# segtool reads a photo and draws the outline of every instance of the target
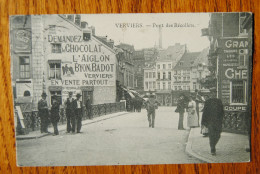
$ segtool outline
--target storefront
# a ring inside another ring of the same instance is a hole
[[[224,105],[225,114],[224,123],[224,129],[231,130],[235,130],[239,132],[246,132],[245,123],[245,115],[248,110],[247,106],[250,106],[249,95],[250,89],[249,85],[250,81],[249,74],[252,72],[248,65],[250,61],[249,50],[249,42],[247,37],[233,37],[231,38],[221,38],[218,43],[220,50],[217,62],[218,66],[218,84],[217,86],[218,96],[222,101]]]

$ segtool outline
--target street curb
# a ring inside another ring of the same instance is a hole
[[[206,163],[215,163],[217,162],[208,159],[196,153],[192,150],[192,139],[194,132],[194,128],[191,128],[188,139],[187,144],[185,150],[187,153],[195,157],[196,158],[201,160]]]
[[[41,134],[36,136],[20,137],[19,136],[15,138],[17,139],[15,140],[23,140],[36,139],[44,137],[50,135],[52,135],[52,133],[44,133],[46,134]],[[102,120],[102,118],[97,120],[93,120],[92,122],[86,123],[82,123],[82,127],[84,125],[86,125],[102,121],[113,118],[128,114],[130,113],[128,112],[124,112],[124,113],[112,116],[107,118],[103,118]],[[59,130],[59,132],[63,132],[66,131],[66,127],[65,129],[63,128]],[[107,115],[102,115],[105,116]]]
[[[23,137],[16,137],[16,140],[23,140],[32,139],[36,139],[44,137],[49,135],[53,135],[50,133],[43,133],[45,134],[41,134],[37,136],[33,136]]]

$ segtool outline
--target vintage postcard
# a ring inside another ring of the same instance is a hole
[[[75,166],[164,164],[250,162],[250,156],[252,54],[253,14],[249,12],[238,13],[179,13],[149,14],[68,14],[46,15],[20,15],[10,16],[10,38],[11,72],[15,116],[14,114],[16,136],[17,166]]]

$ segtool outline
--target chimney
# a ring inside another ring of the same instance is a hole
[[[73,14],[69,14],[68,16],[67,14],[67,17],[70,21],[74,22],[74,15]]]
[[[79,26],[81,25],[81,15],[78,15],[78,13],[75,17],[75,24]]]
[[[162,49],[162,27],[160,25],[159,30],[159,48]]]
[[[93,35],[95,35],[95,27],[93,26],[89,27],[91,28],[92,34]]]
[[[81,28],[85,29],[87,27],[88,23],[84,21],[82,21],[81,24]]]
[[[108,44],[109,44],[112,49],[114,45],[114,40],[110,39],[108,40]]]

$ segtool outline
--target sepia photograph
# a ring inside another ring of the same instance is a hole
[[[226,13],[169,13],[111,14],[63,14],[41,15],[14,15],[9,18],[9,25],[11,68],[16,146],[17,166],[80,166],[125,165],[174,164],[199,163],[225,163],[250,162],[251,122],[251,106],[253,39],[253,14],[249,12]]]

